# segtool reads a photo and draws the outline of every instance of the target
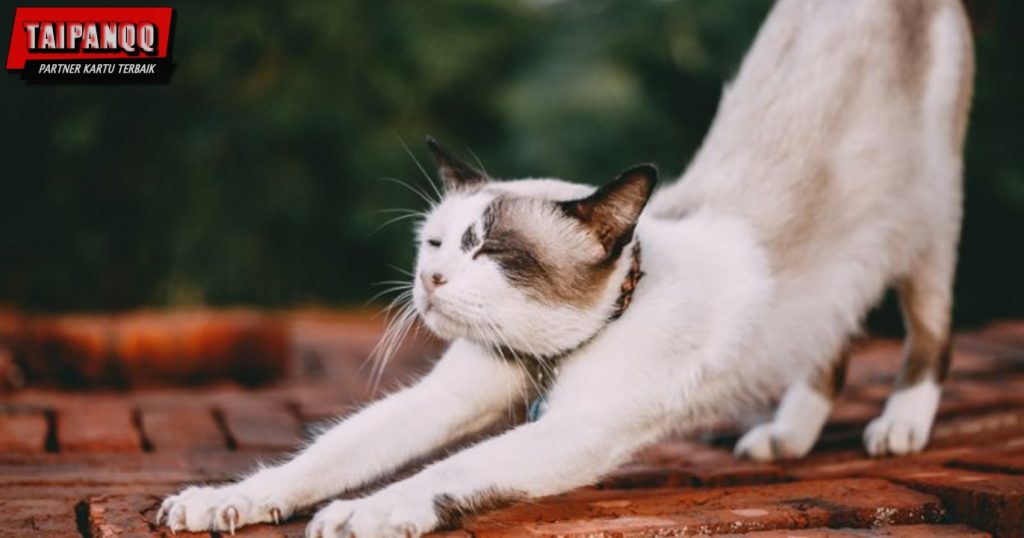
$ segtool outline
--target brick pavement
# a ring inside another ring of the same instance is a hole
[[[851,364],[850,382],[818,447],[805,461],[759,464],[734,460],[729,451],[739,432],[725,424],[689,440],[670,439],[655,445],[593,487],[472,517],[446,536],[658,536],[696,534],[749,534],[753,536],[1024,536],[1024,322],[1005,322],[957,335],[952,373],[929,450],[918,456],[895,459],[868,460],[859,446],[863,425],[879,412],[898,362],[899,344],[877,339],[861,345]],[[254,389],[225,378],[194,388],[148,386],[132,390],[80,392],[34,386],[0,393],[0,536],[162,536],[170,533],[151,524],[159,498],[189,482],[218,482],[294,448],[317,422],[347,411],[369,398],[367,369],[360,367],[380,328],[357,317],[305,314],[291,319],[291,358],[279,383]],[[420,342],[407,347],[388,370],[392,380],[406,380],[428,367],[423,355],[437,353],[435,344]],[[307,515],[284,524],[243,529],[238,536],[301,536]],[[151,321],[144,328],[154,335]]]

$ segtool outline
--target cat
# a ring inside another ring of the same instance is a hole
[[[888,285],[897,287],[908,332],[901,373],[882,413],[865,428],[864,445],[871,456],[903,455],[925,448],[949,365],[951,297],[961,216],[962,153],[972,85],[972,45],[966,15],[957,0],[778,0],[732,82],[727,87],[707,138],[681,179],[655,192],[658,171],[650,164],[632,167],[598,189],[555,179],[495,180],[428,139],[446,193],[420,224],[412,301],[422,324],[451,343],[428,376],[339,422],[293,458],[227,485],[192,487],[165,499],[156,518],[177,530],[230,530],[253,523],[280,522],[298,511],[383,478],[404,464],[488,429],[528,405],[527,419],[361,498],[333,501],[317,511],[306,530],[309,537],[413,536],[456,524],[460,515],[501,503],[555,494],[592,483],[643,447],[672,432],[687,432],[783,394],[773,419],[746,432],[735,447],[738,455],[762,461],[802,457],[815,443],[842,383],[851,338]]]

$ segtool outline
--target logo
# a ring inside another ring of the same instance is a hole
[[[168,81],[174,68],[170,54],[174,15],[171,7],[20,7],[16,9],[6,67],[10,72],[21,72],[21,78],[30,82],[61,83],[93,82],[114,83],[160,83]]]

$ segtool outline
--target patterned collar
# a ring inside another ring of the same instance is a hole
[[[527,419],[534,422],[543,411],[546,403],[546,395],[558,372],[558,362],[563,358],[582,348],[593,340],[612,322],[620,318],[630,306],[637,285],[645,273],[641,270],[641,250],[639,240],[633,243],[630,268],[620,286],[620,292],[614,303],[614,308],[602,326],[593,334],[575,346],[549,355],[538,355],[520,352],[507,346],[501,346],[494,348],[499,357],[506,359],[517,359],[527,370],[539,394],[530,404],[527,411]]]

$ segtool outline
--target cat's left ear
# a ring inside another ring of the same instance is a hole
[[[462,161],[449,151],[443,147],[433,138],[428,135],[426,142],[438,170],[439,175],[445,187],[446,191],[450,192],[455,190],[472,188],[486,183],[489,179],[487,175]]]
[[[643,209],[646,205],[656,185],[658,172],[655,166],[648,164],[643,164],[632,167],[620,174],[617,178],[601,187],[591,195],[584,199],[558,203],[562,210],[568,215],[577,219],[593,232],[605,250],[606,258],[616,258],[624,246],[631,240],[636,223]]]

